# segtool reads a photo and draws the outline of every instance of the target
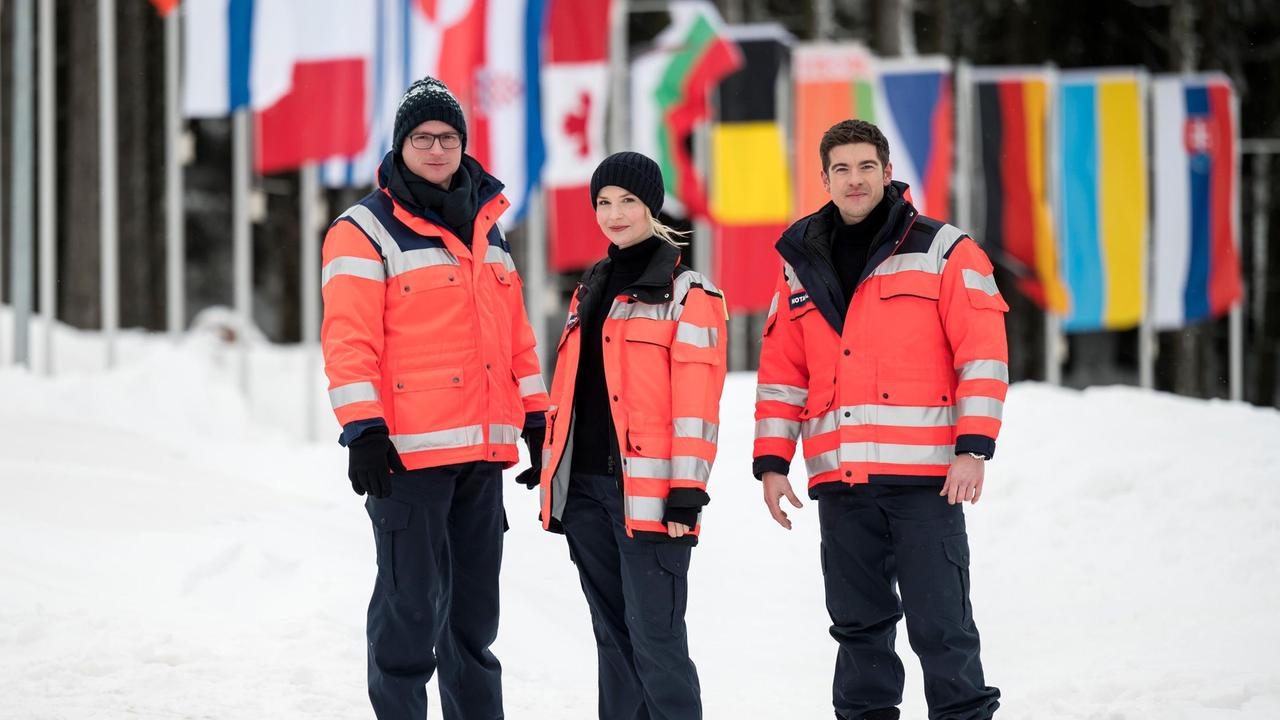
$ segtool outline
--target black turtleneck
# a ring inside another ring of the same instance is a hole
[[[438,216],[466,246],[470,247],[474,222],[478,210],[479,174],[482,170],[478,163],[464,155],[462,162],[450,181],[450,188],[446,190],[413,173],[407,166],[399,153],[390,153],[393,159],[388,174],[388,188],[399,204],[422,216],[425,210]]]
[[[860,277],[865,268],[871,249],[884,226],[892,204],[890,195],[887,191],[882,199],[866,218],[856,224],[844,224],[838,210],[834,210],[835,220],[832,241],[832,260],[841,283],[845,309],[849,306]]]
[[[590,317],[580,317],[580,354],[575,386],[572,472],[614,476],[619,468],[614,426],[610,410],[610,401],[604,373],[602,346],[603,325],[615,297],[641,277],[662,242],[660,238],[652,236],[623,250],[611,244],[608,250],[609,261],[609,275],[602,294],[592,303]]]

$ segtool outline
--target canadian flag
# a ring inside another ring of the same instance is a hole
[[[604,134],[608,84],[608,50],[610,2],[606,0],[550,0],[545,62],[541,72],[543,101],[543,131],[547,153],[543,174],[548,200],[549,241],[549,267],[555,272],[577,271],[603,257],[605,242],[596,224],[589,188],[594,169],[605,156]]]

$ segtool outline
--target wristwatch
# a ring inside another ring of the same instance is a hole
[[[967,452],[966,454],[975,459],[984,462],[988,459],[985,455],[979,453],[973,452]]]

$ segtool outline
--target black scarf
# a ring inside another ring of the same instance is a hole
[[[448,191],[414,174],[406,165],[399,153],[392,153],[394,161],[388,169],[388,189],[398,202],[417,214],[422,215],[427,211],[440,217],[448,228],[467,246],[471,245],[473,224],[478,210],[479,174],[481,170],[479,164],[464,155],[459,169],[454,173]]]

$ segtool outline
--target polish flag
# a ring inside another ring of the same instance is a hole
[[[308,162],[321,161],[335,156],[354,157],[363,147],[368,133],[367,100],[368,67],[374,55],[375,15],[367,4],[340,0],[274,0],[285,11],[267,14],[253,31],[271,39],[274,54],[288,53],[291,67],[289,91],[257,114],[256,171],[265,174],[295,169]]]

